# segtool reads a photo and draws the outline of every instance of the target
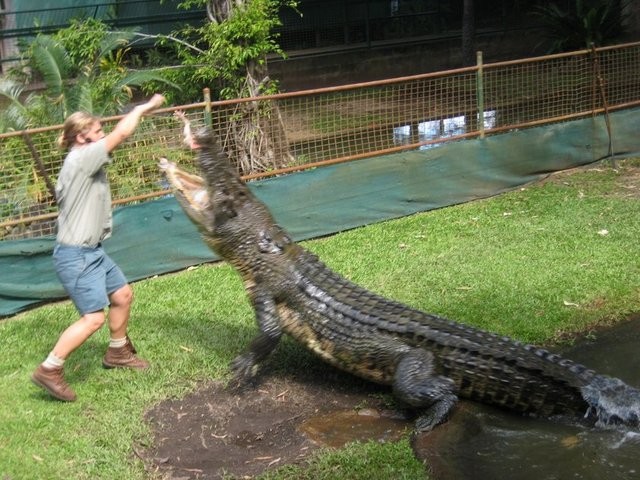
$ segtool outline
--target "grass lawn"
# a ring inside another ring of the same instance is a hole
[[[303,243],[337,271],[371,290],[423,310],[532,343],[547,344],[569,340],[572,334],[620,321],[640,311],[640,158],[621,161],[617,171],[600,164],[580,171],[555,175],[546,181],[488,199],[364,227],[333,236]],[[0,479],[131,479],[154,478],[134,452],[151,442],[151,433],[142,415],[160,400],[185,395],[208,378],[227,378],[229,361],[246,347],[256,331],[253,315],[235,272],[226,264],[212,264],[134,283],[135,296],[130,334],[139,350],[154,366],[147,373],[104,370],[100,366],[108,335],[105,327],[73,354],[66,364],[67,376],[79,399],[69,404],[52,400],[29,382],[30,373],[49,351],[60,332],[77,316],[69,301],[46,305],[0,322]],[[424,470],[414,458],[406,440],[393,444],[361,443],[339,451],[322,451],[304,467],[285,467],[264,477],[272,479],[299,478],[327,479],[414,478]]]

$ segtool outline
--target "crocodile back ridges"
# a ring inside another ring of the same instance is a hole
[[[361,336],[360,330],[393,336],[409,346],[422,347],[437,354],[439,373],[456,381],[460,396],[519,411],[547,415],[566,413],[586,413],[588,406],[581,389],[591,383],[596,373],[582,365],[543,349],[420,311],[373,293],[345,279],[327,267],[313,254],[303,251],[296,266],[302,281],[300,286],[316,307],[325,309],[324,315],[332,319],[331,324],[322,323],[323,335],[332,335],[331,344],[354,344],[353,336]]]

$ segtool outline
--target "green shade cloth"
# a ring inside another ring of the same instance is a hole
[[[278,223],[288,230],[295,240],[314,238],[381,221],[492,196],[542,178],[549,173],[591,163],[608,157],[609,141],[603,116],[518,131],[483,138],[450,143],[434,148],[405,152],[319,168],[279,177],[252,182],[249,186],[261,200],[269,206]],[[202,241],[195,227],[188,219],[174,198],[170,196],[137,205],[118,208],[114,210],[114,236],[104,243],[106,250],[120,266],[131,281],[182,269],[188,266],[218,259]],[[0,241],[0,316],[7,316],[43,302],[63,298],[65,294],[55,274],[51,257],[54,238]],[[640,151],[640,109],[615,112],[611,118],[612,144],[616,155],[621,157],[638,155]]]

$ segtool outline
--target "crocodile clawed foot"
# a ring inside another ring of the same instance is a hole
[[[255,388],[257,384],[257,380],[255,378],[249,379],[238,379],[237,377],[233,377],[228,383],[226,389],[230,392],[236,394],[240,394]]]
[[[258,365],[254,360],[254,354],[251,352],[244,354],[237,357],[232,361],[230,366],[233,376],[229,384],[229,388],[233,390],[241,390],[253,385],[255,385],[258,371]]]
[[[430,415],[422,415],[415,420],[414,427],[414,433],[419,435],[420,434],[431,432],[439,423]]]

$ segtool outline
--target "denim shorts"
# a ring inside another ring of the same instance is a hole
[[[105,252],[101,246],[95,247],[81,247],[56,244],[53,253],[53,259],[56,273],[64,288],[81,316],[102,310],[110,304],[109,295],[113,293],[128,283],[122,271]]]

